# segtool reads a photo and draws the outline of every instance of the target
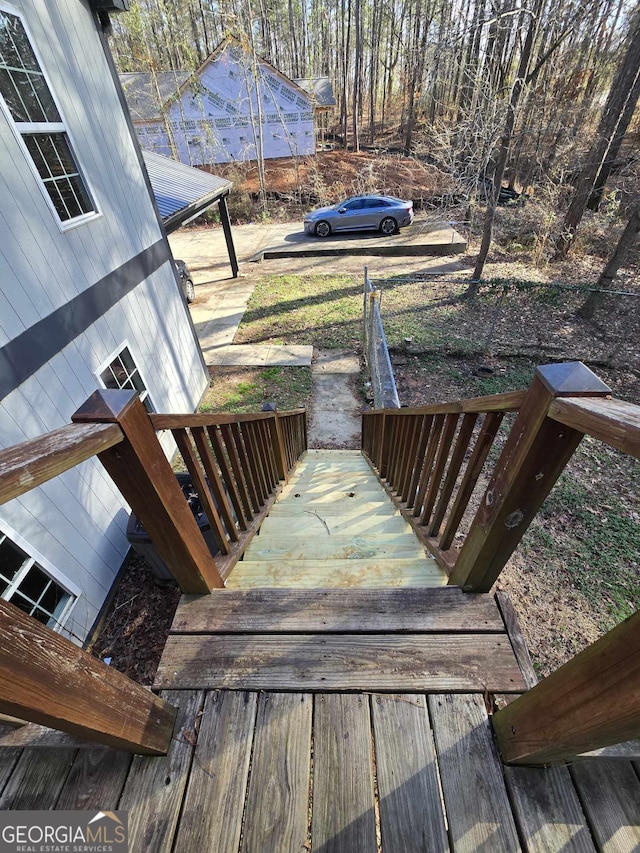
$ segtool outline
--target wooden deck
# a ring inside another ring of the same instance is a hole
[[[640,767],[631,761],[598,760],[556,769],[503,768],[497,753],[487,709],[492,707],[494,694],[522,690],[530,673],[521,674],[499,607],[489,595],[466,595],[454,588],[404,590],[263,590],[223,591],[208,597],[183,597],[156,681],[162,696],[180,709],[169,755],[150,758],[83,744],[47,731],[29,737],[44,745],[21,748],[25,734],[8,735],[0,752],[0,809],[122,809],[129,812],[131,851],[183,851],[281,853],[394,853],[434,851],[637,851],[640,847]]]
[[[179,712],[168,756],[146,757],[84,743],[39,727],[25,727],[0,736],[0,809],[119,809],[128,811],[131,853],[410,853],[530,851],[534,853],[640,852],[640,761],[598,758],[551,769],[503,767],[489,720],[494,707],[532,686],[536,678],[507,600],[443,585],[443,573],[424,552],[406,522],[392,506],[359,454],[324,456],[308,452],[229,580],[228,589],[181,599],[158,671],[155,687]]]

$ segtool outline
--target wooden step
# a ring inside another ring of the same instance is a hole
[[[373,499],[379,499],[381,492],[378,484],[372,485],[368,480],[358,484],[335,482],[324,484],[303,483],[290,484],[284,487],[279,497],[280,502],[289,499],[299,502],[326,502],[336,500],[354,500],[365,501]]]
[[[294,498],[282,503],[276,502],[270,511],[269,517],[289,516],[294,517],[306,514],[313,514],[314,509],[323,516],[341,516],[345,518],[358,518],[373,515],[392,516],[401,514],[389,500],[368,501],[359,503],[351,499],[340,500],[335,503],[324,504],[320,507],[309,506],[296,502]]]
[[[251,541],[245,553],[245,560],[273,559],[354,559],[406,557],[424,557],[424,550],[418,541],[403,534],[393,534],[385,536],[360,537],[356,536],[326,536],[320,539],[303,535],[288,536],[284,539],[263,533]]]
[[[416,587],[446,585],[447,577],[434,561],[426,557],[405,559],[398,558],[390,559],[337,560],[333,559],[313,560],[309,559],[240,561],[236,565],[226,582],[227,589],[254,588],[377,587]]]
[[[506,634],[441,635],[437,634],[279,634],[170,635],[156,677],[155,687],[161,689],[300,690],[334,691],[353,690],[405,692],[443,692],[447,691],[512,693],[524,691],[525,685]]]
[[[347,589],[217,590],[208,596],[182,596],[171,627],[171,633],[228,633],[313,632],[366,633],[387,632],[504,633],[505,628],[495,600],[490,594],[465,594],[458,587],[447,586],[435,588],[393,589]]]
[[[331,517],[321,518],[312,513],[307,513],[304,517],[303,532],[309,536],[326,536],[339,534],[350,535],[385,535],[389,533],[403,533],[414,539],[416,538],[409,525],[400,514],[388,516],[369,515],[353,518]],[[292,525],[291,517],[270,515],[265,521],[261,529],[270,535],[281,537],[286,537],[293,531],[300,533],[301,529]]]

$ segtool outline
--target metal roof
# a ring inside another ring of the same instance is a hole
[[[230,181],[155,153],[143,151],[143,156],[159,211],[167,232],[171,232],[222,197],[228,194],[232,186]]]
[[[308,94],[313,97],[315,106],[320,108],[334,106],[336,105],[336,100],[334,96],[332,85],[328,77],[319,77],[315,78],[306,78],[294,79],[295,83]]]

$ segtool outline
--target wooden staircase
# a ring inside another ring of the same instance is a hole
[[[243,560],[236,565],[226,584],[227,589],[272,588],[431,587],[446,585],[447,577],[425,550],[384,490],[359,450],[310,450],[305,454],[262,525],[260,532],[247,547]]]

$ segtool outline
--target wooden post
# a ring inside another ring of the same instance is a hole
[[[450,577],[448,583],[461,586],[465,591],[488,592],[516,547],[582,438],[583,433],[548,418],[548,409],[556,397],[608,396],[611,390],[580,361],[538,367],[508,438]]]
[[[239,268],[231,228],[227,204],[226,195],[219,199],[218,205],[230,262],[233,277],[237,278],[239,274]]]
[[[224,586],[211,554],[154,431],[147,413],[135,391],[97,390],[72,417],[73,422],[97,422],[118,423],[124,435],[123,442],[98,454],[100,460],[147,531],[154,545],[185,593],[203,594]]]
[[[518,764],[545,764],[570,760],[581,753],[623,742],[640,736],[640,613],[639,611],[492,717],[504,762]]]
[[[0,712],[8,714],[110,746],[147,754],[166,754],[172,738],[176,709],[127,677],[88,654],[65,638],[45,627],[10,603],[0,600]]]

